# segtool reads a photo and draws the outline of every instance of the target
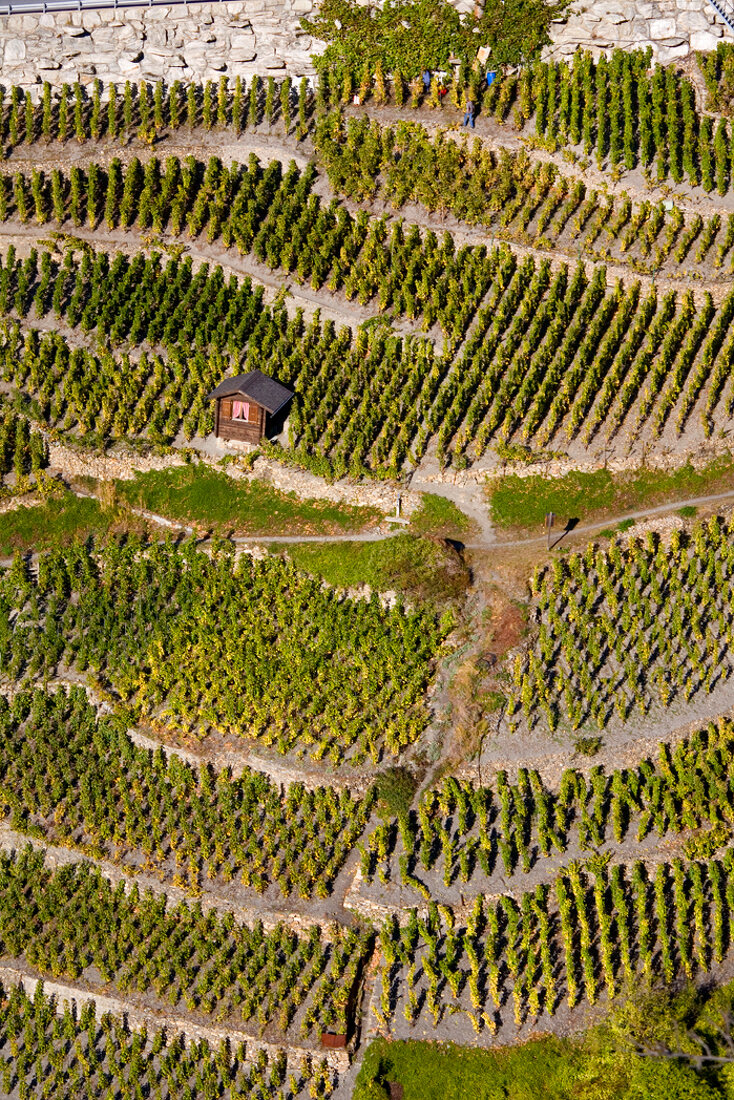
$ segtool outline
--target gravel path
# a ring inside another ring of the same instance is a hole
[[[684,507],[696,507],[734,499],[734,489],[716,494],[701,495],[646,508],[607,518],[591,524],[577,526],[572,529],[574,535],[592,532],[615,526],[628,520],[646,519],[652,516],[661,515],[678,510]],[[499,538],[495,543],[498,548],[512,548],[546,544],[546,536],[503,541]],[[564,532],[559,532],[551,543],[552,547],[559,544],[564,536]],[[482,548],[482,543],[472,544],[473,548]]]
[[[479,534],[479,539],[465,545],[480,545],[484,547],[492,545],[496,540],[495,528],[491,521],[488,504],[482,485],[462,485],[424,480],[418,471],[409,482],[411,490],[438,495],[452,502],[466,515],[472,520]]]
[[[546,536],[533,536],[520,539],[504,540],[499,536],[489,516],[489,508],[482,488],[468,485],[463,486],[411,480],[411,488],[420,492],[430,492],[452,501],[479,526],[482,537],[463,544],[466,549],[486,550],[491,549],[501,550],[546,545]],[[717,494],[700,495],[606,518],[591,524],[577,526],[572,529],[574,536],[614,527],[625,521],[642,519],[674,512],[684,507],[696,507],[734,499],[734,489]],[[356,534],[318,536],[250,536],[233,540],[242,544],[273,543],[330,543],[356,541],[363,542],[374,542],[401,533],[402,528],[364,532]],[[557,533],[551,547],[559,545],[565,536],[563,531]]]

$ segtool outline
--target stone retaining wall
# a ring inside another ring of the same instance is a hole
[[[118,83],[130,79],[201,81],[225,76],[314,75],[310,55],[320,47],[300,26],[301,17],[312,12],[319,0],[229,0],[219,3],[176,4],[168,6],[11,15],[0,18],[0,66],[3,82],[38,90],[44,80],[54,85],[99,79]],[[685,58],[693,51],[714,49],[721,38],[732,34],[705,0],[589,0],[575,8],[565,23],[555,24],[547,57],[570,56],[580,47],[598,54],[619,47],[627,49],[651,46],[656,59],[664,63]]]
[[[200,81],[221,77],[283,75],[299,76],[313,74],[310,55],[318,47],[300,26],[300,19],[314,8],[314,0],[230,0],[219,3],[30,14],[0,17],[0,63],[3,84],[15,83],[30,89],[46,81],[54,85],[77,82],[90,83],[96,78],[117,83],[130,79]]]
[[[570,56],[579,48],[588,49],[597,56],[617,48],[628,50],[652,48],[654,58],[662,64],[683,59],[693,52],[714,50],[722,38],[734,39],[731,32],[706,0],[645,0],[637,3],[632,0],[592,0],[575,6],[566,23],[555,24],[552,32],[553,46],[546,51],[546,58],[557,59]]]

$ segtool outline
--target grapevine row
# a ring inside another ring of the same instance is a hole
[[[73,139],[78,143],[108,141],[115,143],[128,141],[133,135],[148,143],[168,131],[175,132],[181,128],[212,130],[232,129],[236,135],[262,124],[270,126],[278,119],[287,135],[295,127],[296,138],[303,138],[310,127],[314,104],[324,110],[322,99],[318,94],[315,100],[306,78],[302,78],[296,88],[288,75],[278,82],[273,76],[266,79],[254,75],[249,82],[239,75],[233,82],[226,76],[202,84],[158,81],[154,84],[126,81],[124,85],[104,84],[97,78],[91,85],[64,83],[56,90],[47,82],[33,91],[16,86],[0,87],[0,145],[10,150],[39,141],[65,143]]]
[[[245,769],[237,780],[203,767],[198,770],[173,755],[153,754],[132,744],[123,721],[98,718],[83,689],[73,686],[69,692],[18,692],[10,703],[0,696],[0,727],[3,747],[0,756],[0,804],[14,828],[43,835],[53,842],[80,847],[97,857],[121,858],[136,866],[141,860],[198,894],[206,878],[220,884],[239,884],[260,894],[275,884],[283,896],[325,897],[369,818],[373,796],[361,800],[327,786],[310,792],[297,783],[282,792],[262,774]]]
[[[14,857],[0,855],[0,955],[24,960],[45,976],[77,980],[93,966],[105,985],[112,984],[121,994],[147,994],[176,1011],[200,1012],[220,1022],[230,1021],[255,1027],[260,1034],[269,1026],[281,1032],[313,1037],[328,1029],[347,1033],[349,997],[370,944],[368,934],[335,928],[328,942],[316,926],[302,939],[281,924],[266,934],[259,923],[251,928],[235,925],[231,915],[203,914],[200,907],[168,906],[165,898],[121,883],[115,887],[89,864],[68,865],[53,873],[44,867],[44,853],[27,849]]]
[[[525,873],[562,854],[576,854],[600,847],[688,833],[687,851],[711,854],[730,837],[734,824],[734,727],[729,719],[719,719],[673,748],[661,743],[656,759],[646,759],[634,768],[619,768],[608,774],[598,765],[587,774],[570,767],[563,772],[557,789],[550,788],[535,769],[520,768],[513,783],[504,770],[498,773],[494,786],[477,786],[451,777],[422,794],[417,808],[398,820],[378,825],[361,846],[363,876],[369,882],[376,873],[382,883],[394,876],[426,897],[444,892],[459,884],[464,896],[469,882],[474,890],[486,889],[493,875]]]
[[[363,305],[376,301],[381,309],[422,319],[426,329],[438,322],[447,338],[456,341],[464,331],[494,274],[485,246],[455,248],[452,237],[446,232],[441,242],[431,230],[422,235],[417,226],[389,225],[388,219],[352,215],[336,202],[325,204],[312,191],[317,171],[311,166],[301,172],[292,161],[285,173],[279,160],[264,168],[253,154],[248,164],[226,167],[214,156],[206,165],[192,158],[168,157],[163,165],[155,156],[142,164],[136,157],[126,166],[116,157],[106,169],[92,162],[85,170],[74,166],[67,175],[57,168],[49,174],[35,169],[29,174],[0,175],[0,220],[15,216],[24,224],[32,217],[36,224],[97,228],[103,220],[108,229],[150,230],[197,238],[205,232],[208,243],[219,239],[226,248],[233,247],[318,289],[340,290]],[[98,296],[109,278],[118,293],[127,289],[125,262],[120,256],[115,270],[89,269],[90,260],[81,275],[84,284],[93,273]],[[46,300],[52,301],[59,272],[48,270],[49,260],[40,275]],[[173,319],[159,322],[161,335],[172,329]],[[36,273],[28,269],[24,277],[28,290]],[[110,303],[105,311],[110,319],[116,316]],[[82,297],[78,279],[73,292]]]
[[[325,1061],[308,1054],[295,1058],[286,1051],[274,1053],[261,1048],[251,1053],[243,1042],[233,1050],[227,1042],[213,1048],[205,1039],[187,1045],[181,1035],[171,1036],[163,1030],[132,1030],[121,1020],[110,1014],[97,1015],[94,1002],[86,1002],[79,1010],[46,995],[40,982],[31,998],[20,985],[0,990],[0,1078],[5,1094],[28,1098],[42,1094],[50,1100],[66,1100],[70,1096],[96,1100],[102,1095],[129,1097],[139,1095],[171,1098],[185,1096],[195,1100],[248,1100],[256,1096],[264,1100],[328,1100],[339,1079]]]
[[[564,999],[571,1009],[585,1000],[593,1006],[602,995],[612,998],[642,978],[650,980],[659,973],[666,985],[681,977],[698,975],[721,963],[732,947],[731,918],[734,907],[734,858],[729,851],[722,861],[661,863],[648,869],[641,861],[628,868],[591,859],[586,867],[575,861],[562,870],[551,884],[542,884],[516,898],[506,895],[496,899],[478,897],[462,925],[451,909],[431,903],[425,916],[413,911],[403,928],[389,920],[379,934],[382,957],[377,1015],[384,1027],[392,1028],[399,1012],[409,1024],[431,1032],[449,1014],[462,1013],[476,1031],[493,1033],[509,1014],[510,1003],[516,1026],[555,1014]]]
[[[647,714],[653,705],[669,706],[676,698],[686,702],[699,692],[708,693],[731,674],[728,655],[732,642],[729,602],[734,571],[734,545],[731,522],[716,517],[696,525],[690,536],[676,530],[665,543],[652,533],[624,544],[614,540],[607,551],[590,545],[584,553],[576,553],[534,574],[529,585],[537,602],[540,621],[537,640],[526,658],[516,657],[513,667],[514,690],[508,708],[511,724],[516,724],[521,713],[532,724],[542,719],[555,729],[560,722],[577,730],[592,720],[603,729],[614,715],[627,722],[633,713]]]
[[[62,662],[82,672],[89,669],[139,718],[157,719],[171,729],[202,734],[209,730],[255,739],[284,753],[295,750],[330,762],[379,760],[386,751],[394,755],[417,738],[427,722],[425,693],[433,674],[433,661],[450,626],[450,615],[441,621],[429,610],[385,609],[375,595],[370,601],[347,599],[277,557],[258,561],[246,554],[235,564],[230,543],[211,556],[196,550],[192,543],[143,545],[132,537],[92,548],[80,545],[42,555],[35,574],[18,558],[1,579],[0,665],[12,681],[27,675],[52,676]]]
[[[385,127],[365,117],[344,120],[340,114],[321,118],[313,133],[319,159],[335,192],[363,202],[379,196],[399,209],[408,202],[419,203],[430,213],[450,212],[461,220],[486,226],[494,236],[544,250],[549,249],[630,266],[636,271],[655,274],[662,268],[673,278],[700,277],[702,265],[711,265],[714,274],[733,263],[734,216],[687,216],[676,206],[668,210],[662,202],[633,202],[627,197],[616,198],[563,174],[552,163],[534,163],[525,151],[495,153],[480,142],[459,141],[440,133],[433,137],[418,123],[399,122],[395,127]]]
[[[300,312],[290,318],[280,302],[268,310],[249,284],[224,283],[221,271],[192,273],[186,261],[159,266],[157,259],[120,262],[101,256],[76,265],[31,257],[21,263],[11,258],[0,273],[0,306],[12,314],[0,333],[0,365],[4,379],[30,398],[29,412],[49,427],[102,438],[144,434],[155,441],[172,441],[181,429],[187,439],[212,431],[212,412],[205,395],[227,374],[259,367],[297,392],[288,423],[292,456],[320,472],[395,472],[420,460],[432,438],[436,440],[439,459],[462,467],[480,458],[497,438],[546,443],[580,437],[587,445],[605,428],[608,439],[623,430],[634,440],[641,431],[681,433],[696,413],[707,436],[733,404],[732,378],[734,295],[730,294],[717,310],[708,296],[697,311],[692,295],[642,293],[640,285],[607,287],[602,268],[589,279],[583,267],[556,271],[497,248],[485,261],[491,284],[458,360],[436,356],[426,340],[398,338],[384,327],[336,330],[316,315],[306,327]],[[57,315],[82,329],[134,342],[173,334],[155,296],[165,279],[169,287],[164,300],[191,343],[168,345],[164,351],[95,352],[72,346],[62,333],[23,332],[14,318],[48,310],[51,282]],[[232,362],[238,340],[245,340],[245,356]],[[116,318],[105,309],[109,301],[119,304]],[[220,327],[216,320],[219,308],[227,311]]]
[[[554,152],[561,148],[575,150],[577,157],[594,155],[598,165],[619,173],[641,167],[651,181],[684,183],[726,195],[732,183],[732,133],[727,121],[698,111],[693,82],[673,66],[651,65],[651,51],[617,49],[595,59],[589,51],[577,50],[571,61],[536,62],[512,74],[503,74],[487,89],[478,72],[460,74],[457,81],[451,81],[447,98],[438,95],[438,80],[426,95],[420,80],[412,81],[409,88],[400,72],[387,84],[381,74],[364,72],[358,92],[363,103],[372,95],[377,105],[391,100],[399,107],[430,106],[456,126],[456,113],[469,95],[482,116],[491,117],[536,137],[537,142]],[[321,100],[333,108],[350,102],[356,83],[354,74],[326,72],[321,76],[322,86],[318,115],[323,115]],[[714,108],[721,104],[715,95],[721,75],[721,62],[702,65]]]

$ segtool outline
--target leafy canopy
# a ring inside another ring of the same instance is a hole
[[[516,64],[537,55],[547,41],[550,22],[565,10],[568,0],[487,0],[481,16],[462,15],[446,0],[389,0],[382,6],[361,5],[355,0],[324,0],[316,19],[302,21],[304,28],[328,45],[326,51],[314,60],[318,68],[374,68],[379,64],[387,71],[398,70],[411,77],[426,69],[445,69],[451,55],[472,62],[480,46],[489,45],[493,64]]]

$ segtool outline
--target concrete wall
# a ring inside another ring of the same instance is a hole
[[[179,79],[183,81],[217,79],[222,75],[309,75],[312,71],[310,56],[315,48],[311,38],[300,28],[300,19],[313,9],[313,0],[231,0],[221,3],[184,4],[145,8],[0,16],[0,81],[30,87],[47,81],[55,85],[80,80],[87,84],[97,77],[104,81]]]
[[[618,48],[629,49],[652,47],[654,59],[662,63],[685,59],[692,51],[713,51],[722,37],[734,42],[731,32],[706,0],[592,0],[575,5],[566,23],[554,25],[552,35],[554,45],[546,51],[546,57],[557,59],[570,56],[579,48],[589,49],[596,55]]]

